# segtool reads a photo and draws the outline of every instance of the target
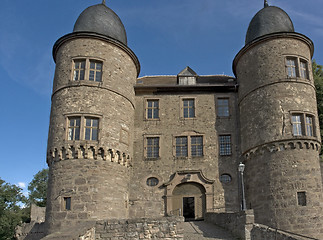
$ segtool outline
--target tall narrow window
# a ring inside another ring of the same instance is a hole
[[[307,61],[301,59],[300,62],[300,77],[303,78],[308,79],[308,66]]]
[[[194,157],[203,156],[203,137],[201,136],[191,136],[191,155]]]
[[[98,140],[98,119],[96,118],[85,118],[85,125],[84,129],[85,133],[85,140]]]
[[[176,157],[187,157],[188,155],[188,143],[187,139],[188,140],[186,136],[182,137],[176,137]]]
[[[193,99],[183,99],[183,117],[186,118],[194,118],[195,116],[195,100]]]
[[[297,59],[295,58],[286,58],[286,68],[288,77],[296,77],[297,75]]]
[[[158,158],[159,156],[159,137],[148,137],[147,140],[147,158]]]
[[[300,136],[304,135],[302,133],[302,115],[298,114],[294,114],[293,116],[292,114],[292,118],[293,134],[295,136]]]
[[[68,135],[68,140],[80,140],[80,124],[81,118],[79,117],[73,117],[69,118]]]
[[[91,81],[101,82],[102,72],[102,62],[90,60],[90,64],[89,79]]]
[[[229,115],[229,99],[225,98],[221,99],[218,99],[217,102],[217,108],[218,116],[221,117],[228,117]]]
[[[67,211],[71,210],[71,197],[64,197],[63,200],[63,210],[69,210]]]
[[[74,71],[73,80],[77,81],[78,80],[84,80],[85,74],[85,67],[86,61],[84,60],[74,60]]]
[[[297,192],[297,198],[299,207],[300,206],[305,206],[307,205],[306,192]]]
[[[219,143],[220,155],[223,156],[227,156],[231,155],[231,136],[229,135],[220,135],[219,138]]]
[[[146,113],[147,120],[148,119],[159,119],[159,101],[157,100],[147,100]]]
[[[308,115],[307,114],[305,118],[306,118],[305,124],[306,128],[306,135],[309,136],[314,136],[313,125],[313,117]]]

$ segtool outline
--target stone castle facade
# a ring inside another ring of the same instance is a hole
[[[255,222],[277,229],[323,240],[322,214],[323,210],[322,181],[319,159],[321,145],[314,84],[311,68],[313,44],[309,38],[295,31],[292,21],[282,9],[266,4],[254,17],[250,23],[245,44],[232,63],[235,77],[219,75],[199,76],[189,66],[175,76],[150,76],[138,77],[140,70],[139,60],[128,46],[125,29],[119,17],[103,3],[89,7],[80,16],[76,22],[73,32],[62,37],[54,45],[53,54],[56,64],[49,132],[47,161],[50,171],[46,217],[46,234],[53,234],[76,224],[113,219],[161,218],[167,216],[182,216],[187,220],[204,220],[206,213],[230,213],[253,208]],[[240,162],[245,163],[244,180],[244,189],[238,167]]]

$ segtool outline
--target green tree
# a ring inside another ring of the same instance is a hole
[[[20,207],[27,201],[26,197],[22,193],[22,189],[14,185],[10,185],[0,178],[0,240],[10,240],[15,239],[14,236],[16,226],[22,222],[27,220],[29,218],[29,214],[24,207]]]
[[[320,131],[321,137],[323,140],[323,66],[317,64],[315,60],[313,60],[313,64],[312,65],[313,69],[313,73],[314,81],[316,89],[316,93],[318,112],[319,117]],[[321,151],[321,155],[323,152],[323,151]]]
[[[29,195],[29,203],[31,204],[33,203],[40,207],[44,207],[46,206],[47,196],[48,174],[48,169],[43,169],[40,171],[35,175],[34,176],[33,180],[29,183],[28,187]]]

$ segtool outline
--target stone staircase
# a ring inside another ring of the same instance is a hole
[[[217,226],[211,223],[206,222],[202,221],[195,221],[191,222],[187,222],[183,223],[184,235],[184,240],[237,240],[239,239],[235,237],[230,233],[220,227]]]

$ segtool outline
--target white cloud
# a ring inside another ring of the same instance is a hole
[[[26,188],[26,183],[22,182],[18,182],[18,184],[17,185],[21,188]]]

